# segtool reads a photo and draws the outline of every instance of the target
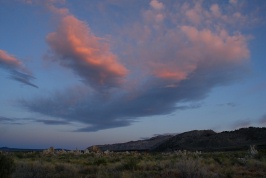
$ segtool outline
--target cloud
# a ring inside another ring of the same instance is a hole
[[[2,68],[10,72],[10,78],[21,83],[37,88],[38,88],[36,85],[31,82],[32,78],[33,80],[34,78],[29,71],[29,70],[24,67],[23,63],[13,56],[9,54],[5,51],[4,50],[0,50],[0,68]]]
[[[221,14],[220,9],[218,4],[213,4],[210,8],[211,11],[214,16],[217,17],[221,16]]]
[[[4,117],[0,116],[0,120],[1,124],[3,122],[12,122],[14,120],[6,117]]]
[[[162,10],[164,7],[163,3],[158,1],[159,0],[151,0],[150,2],[150,6],[156,10]]]
[[[229,103],[222,104],[218,104],[218,106],[222,106],[235,107],[238,105],[232,102],[227,102]]]
[[[31,80],[36,79],[32,76],[15,70],[11,72],[10,78],[17,81],[22,83],[33,87],[38,88],[38,86],[30,82]]]
[[[187,7],[188,5],[183,6],[183,8],[185,12],[185,14],[189,21],[190,21],[195,24],[199,24],[202,20],[202,18],[203,10],[200,2],[196,2],[198,3],[195,3],[194,7],[187,9],[189,7]]]
[[[51,119],[44,119],[28,118],[11,118],[0,116],[0,123],[3,124],[11,124],[20,125],[32,123],[32,122],[41,123],[48,125],[67,125],[71,123],[64,120],[60,120],[56,119],[57,120]]]
[[[90,30],[86,23],[79,20],[72,15],[65,15],[60,21],[60,23],[56,31],[51,33],[47,36],[46,40],[49,45],[51,49],[56,55],[54,60],[59,62],[63,66],[70,69],[84,80],[84,82],[93,86],[109,87],[113,87],[121,84],[128,71],[118,60],[117,56],[112,53],[109,48],[108,44],[102,39],[95,36]]]
[[[15,68],[24,70],[24,68],[21,62],[18,60],[13,56],[12,56],[5,51],[4,50],[0,50],[0,63],[2,68],[11,69]]]
[[[191,43],[191,47],[190,50],[192,50],[198,54],[202,51],[204,53],[201,55],[210,58],[206,60],[213,60],[213,62],[225,62],[230,61],[228,62],[241,61],[249,57],[249,51],[247,47],[247,40],[243,35],[239,34],[233,35],[229,35],[227,31],[226,30],[222,30],[215,33],[208,29],[198,30],[197,28],[190,26],[182,26],[181,29],[186,35],[188,39]]]
[[[46,39],[51,49],[55,54],[54,60],[75,72],[86,84],[56,92],[49,96],[36,97],[31,100],[20,100],[21,105],[30,111],[38,113],[69,122],[80,122],[84,124],[84,128],[80,128],[75,131],[95,131],[112,128],[128,126],[144,117],[170,114],[178,110],[193,109],[201,106],[194,104],[207,97],[209,93],[213,88],[230,84],[243,78],[246,74],[249,55],[248,38],[239,32],[237,27],[233,28],[232,23],[225,20],[230,14],[225,15],[221,5],[215,3],[205,7],[200,2],[194,3],[181,3],[177,1],[173,4],[167,1],[163,3],[153,0],[148,8],[142,5],[140,19],[125,24],[129,26],[121,26],[115,36],[111,37],[112,43],[118,54],[116,55],[111,52],[110,47],[103,39],[95,36],[86,23],[69,14],[61,14],[59,26],[55,32],[49,34]],[[163,18],[158,23],[157,14],[162,14]],[[186,102],[190,103],[186,107],[182,104]],[[98,90],[102,87],[108,88],[105,90]],[[200,19],[194,19],[198,14]],[[190,14],[185,14],[190,10]]]
[[[237,0],[230,0],[228,1],[232,4],[236,4],[237,2]]]
[[[199,71],[192,74],[185,80],[179,81],[175,86],[169,87],[167,86],[175,81],[167,81],[163,79],[155,78],[151,78],[144,84],[133,91],[119,90],[107,93],[103,93],[95,91],[80,93],[78,88],[64,91],[66,92],[56,93],[49,97],[37,98],[33,100],[21,101],[21,105],[31,111],[58,118],[62,118],[70,122],[72,121],[84,123],[86,127],[76,130],[79,131],[94,131],[111,128],[127,126],[135,122],[137,118],[148,116],[162,115],[169,114],[175,111],[180,110],[197,108],[199,106],[183,107],[178,106],[177,103],[188,102],[196,102],[201,100],[206,97],[211,89],[215,86],[225,84],[233,80],[235,80],[232,75],[225,76],[222,74],[226,71],[220,71],[219,75],[203,71]],[[81,89],[85,91],[87,89]]]
[[[68,122],[63,120],[59,121],[61,120],[46,120],[42,119],[40,120],[36,120],[36,122],[38,122],[48,125],[67,125],[70,123]]]
[[[22,121],[21,123],[20,121],[22,120],[15,118],[11,118],[0,116],[0,124],[15,125],[23,125]]]

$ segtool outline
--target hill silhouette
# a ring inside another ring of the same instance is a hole
[[[266,128],[248,127],[250,128],[242,128],[237,130],[231,131],[226,131],[217,133],[212,130],[195,130],[175,135],[162,135],[150,138],[150,139],[113,144],[103,145],[95,145],[103,151],[109,150],[110,151],[151,151],[162,152],[178,150],[199,151],[228,151],[248,149],[250,145],[255,145],[259,148],[266,148]],[[90,149],[91,147],[87,148]]]

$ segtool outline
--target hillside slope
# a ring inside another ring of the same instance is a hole
[[[121,143],[104,145],[95,145],[102,151],[108,150],[111,151],[154,151],[161,152],[178,150],[201,151],[223,151],[236,150],[247,149],[251,145],[256,145],[257,147],[266,148],[266,128],[260,128],[251,127],[247,128],[243,128],[233,131],[226,131],[217,133],[212,130],[197,130],[186,132],[180,134],[174,135],[164,135],[153,137],[149,139],[129,142],[125,143]],[[87,149],[90,149],[94,146],[92,146]]]
[[[101,145],[95,145],[102,151],[107,151],[105,150],[114,151],[145,151],[154,149],[159,145],[165,141],[172,137],[172,135],[161,135],[159,136],[153,137],[149,139],[134,141],[132,141],[124,143],[111,144]],[[93,146],[92,146],[87,149],[91,150]]]
[[[205,130],[199,131],[197,130],[183,133],[172,137],[168,140],[157,146],[153,151],[164,151],[183,150],[187,150],[194,151],[198,150],[203,151],[222,151],[235,150],[248,149],[249,145],[266,146],[266,128],[257,128],[251,127],[249,128],[242,128],[238,130],[232,131],[225,131],[220,133],[216,133],[211,130]]]

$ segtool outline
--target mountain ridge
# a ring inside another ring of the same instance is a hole
[[[96,145],[88,147],[89,150],[93,150],[93,147],[97,147],[102,151],[106,151],[106,150],[118,152],[121,151],[147,151],[164,152],[177,150],[200,151],[223,151],[240,150],[247,149],[251,145],[255,145],[261,148],[266,148],[266,128],[264,127],[261,128],[257,127],[250,127],[248,128],[242,128],[232,131],[216,132],[212,130],[194,130],[178,134],[172,135],[161,135],[149,138],[149,139],[133,141],[122,143],[111,144],[101,145]]]

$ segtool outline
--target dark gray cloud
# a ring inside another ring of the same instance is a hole
[[[18,120],[14,118],[11,118],[0,116],[0,124],[7,124],[11,125],[9,124],[14,125],[23,125],[23,123]]]
[[[11,76],[10,74],[10,78],[17,81],[22,83],[33,87],[38,88],[38,86],[32,83],[31,80],[36,79],[31,75],[27,74],[14,70],[11,73],[10,71]]]
[[[56,93],[50,97],[36,98],[32,100],[24,100],[20,101],[21,105],[31,111],[39,113],[57,118],[61,118],[68,122],[74,121],[84,123],[85,127],[77,130],[78,131],[96,131],[111,128],[127,126],[135,122],[137,118],[147,116],[164,115],[169,114],[177,110],[187,109],[200,107],[201,105],[193,104],[207,97],[212,88],[218,86],[227,85],[232,82],[239,79],[239,75],[243,73],[238,67],[237,71],[235,67],[229,68],[227,66],[214,71],[213,72],[199,68],[195,71],[185,80],[175,83],[176,81],[157,78],[152,77],[143,84],[138,87],[138,89],[133,91],[120,89],[112,90],[103,93],[102,91],[91,90],[87,87],[79,87]],[[184,102],[191,102],[192,104],[188,106],[181,106],[179,105]],[[176,87],[167,87],[170,85]]]
[[[11,118],[0,116],[0,123],[5,124],[11,124],[22,125],[28,123],[36,122],[37,123],[42,123],[48,125],[66,125],[70,124],[70,122],[63,120],[44,119],[28,118]]]
[[[36,122],[38,122],[48,125],[66,125],[71,124],[69,122],[62,120],[46,120],[42,119],[40,120],[36,120]]]
[[[5,117],[0,116],[0,122],[12,122],[13,120],[13,119]]]

